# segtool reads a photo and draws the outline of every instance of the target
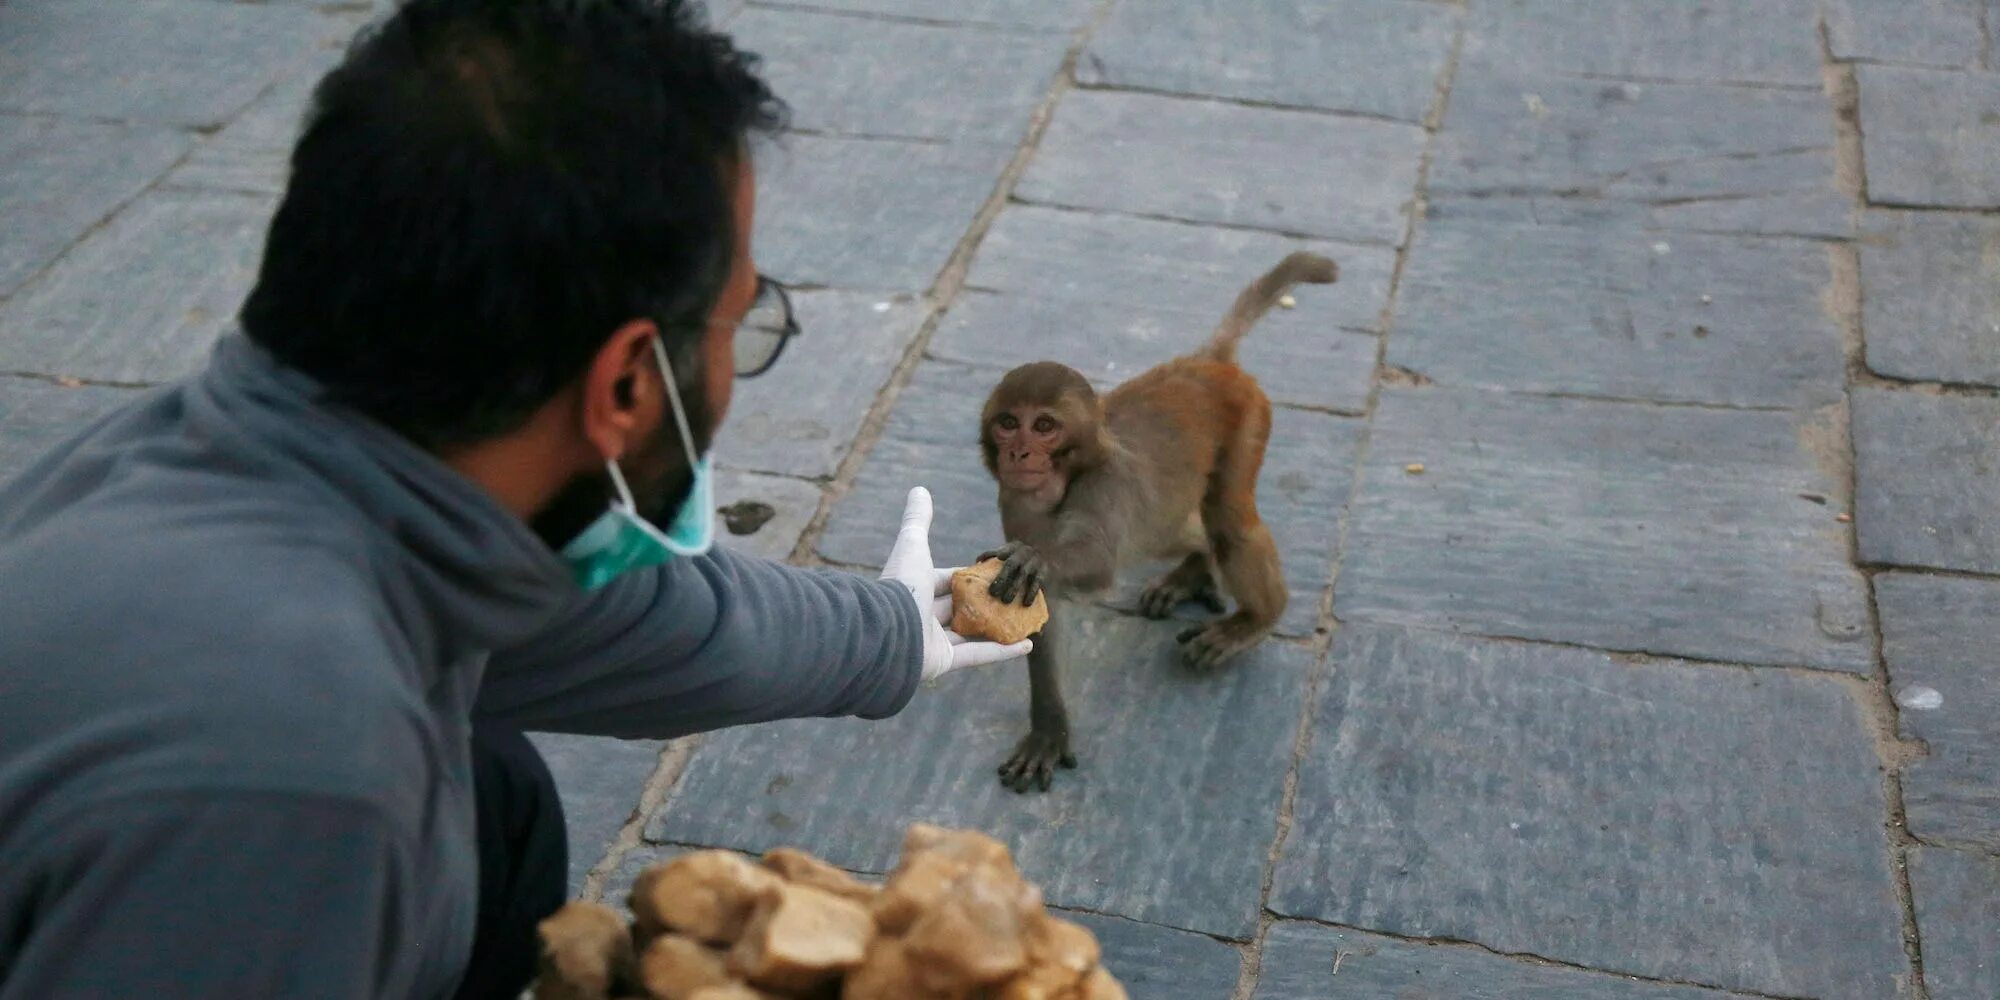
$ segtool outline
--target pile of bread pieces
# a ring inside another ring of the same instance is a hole
[[[1099,963],[1099,945],[1088,930],[1047,913],[1039,891],[1022,878],[1004,844],[977,832],[950,830],[919,823],[908,828],[899,865],[880,888],[806,853],[785,847],[770,851],[758,862],[725,850],[687,853],[643,872],[630,892],[631,923],[604,905],[573,901],[541,924],[542,964],[533,996],[541,1000],[1126,1000],[1125,990]]]

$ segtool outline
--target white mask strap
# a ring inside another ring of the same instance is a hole
[[[698,466],[699,458],[673,371],[661,339],[657,334],[651,341],[657,361],[661,369],[673,413],[686,454],[690,470]]]

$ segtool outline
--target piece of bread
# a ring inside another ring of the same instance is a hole
[[[721,850],[691,852],[643,872],[636,881],[628,902],[635,916],[639,940],[647,943],[663,932],[678,932],[722,948],[736,943],[763,893],[783,883],[781,876],[734,853]]]
[[[989,587],[1004,565],[999,559],[989,559],[955,572],[951,581],[954,609],[952,630],[970,639],[996,642],[1011,645],[1037,634],[1050,618],[1045,594],[1037,594],[1032,605],[1024,606],[1017,603],[1003,603],[989,594]]]
[[[862,882],[843,870],[796,848],[780,847],[766,852],[762,859],[763,865],[793,883],[810,886],[865,905],[870,904],[879,892],[879,887]]]
[[[571,901],[537,925],[541,944],[540,971],[533,995],[538,1000],[599,1000],[634,977],[633,945],[623,917],[610,908],[590,902]]]
[[[752,918],[728,956],[730,970],[754,985],[778,992],[801,993],[814,991],[861,965],[876,928],[868,910],[855,902],[809,886],[783,882],[763,895]]]

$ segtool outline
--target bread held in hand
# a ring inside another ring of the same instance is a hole
[[[954,611],[950,629],[969,639],[1014,644],[1039,633],[1050,617],[1046,596],[1037,593],[1032,604],[1004,603],[989,594],[989,587],[1004,565],[1000,560],[990,559],[955,572],[951,581]]]

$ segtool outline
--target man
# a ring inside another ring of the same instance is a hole
[[[532,974],[535,922],[561,903],[566,862],[552,784],[521,729],[660,738],[786,716],[893,715],[927,677],[1024,653],[947,634],[948,603],[928,551],[929,496],[916,490],[883,581],[795,569],[706,550],[713,521],[705,451],[729,404],[733,377],[767,368],[794,329],[780,288],[758,278],[749,252],[755,195],[749,140],[778,126],[781,108],[743,56],[671,0],[415,0],[356,46],[319,88],[241,325],[201,374],[95,423],[0,493],[0,997],[514,997]]]

